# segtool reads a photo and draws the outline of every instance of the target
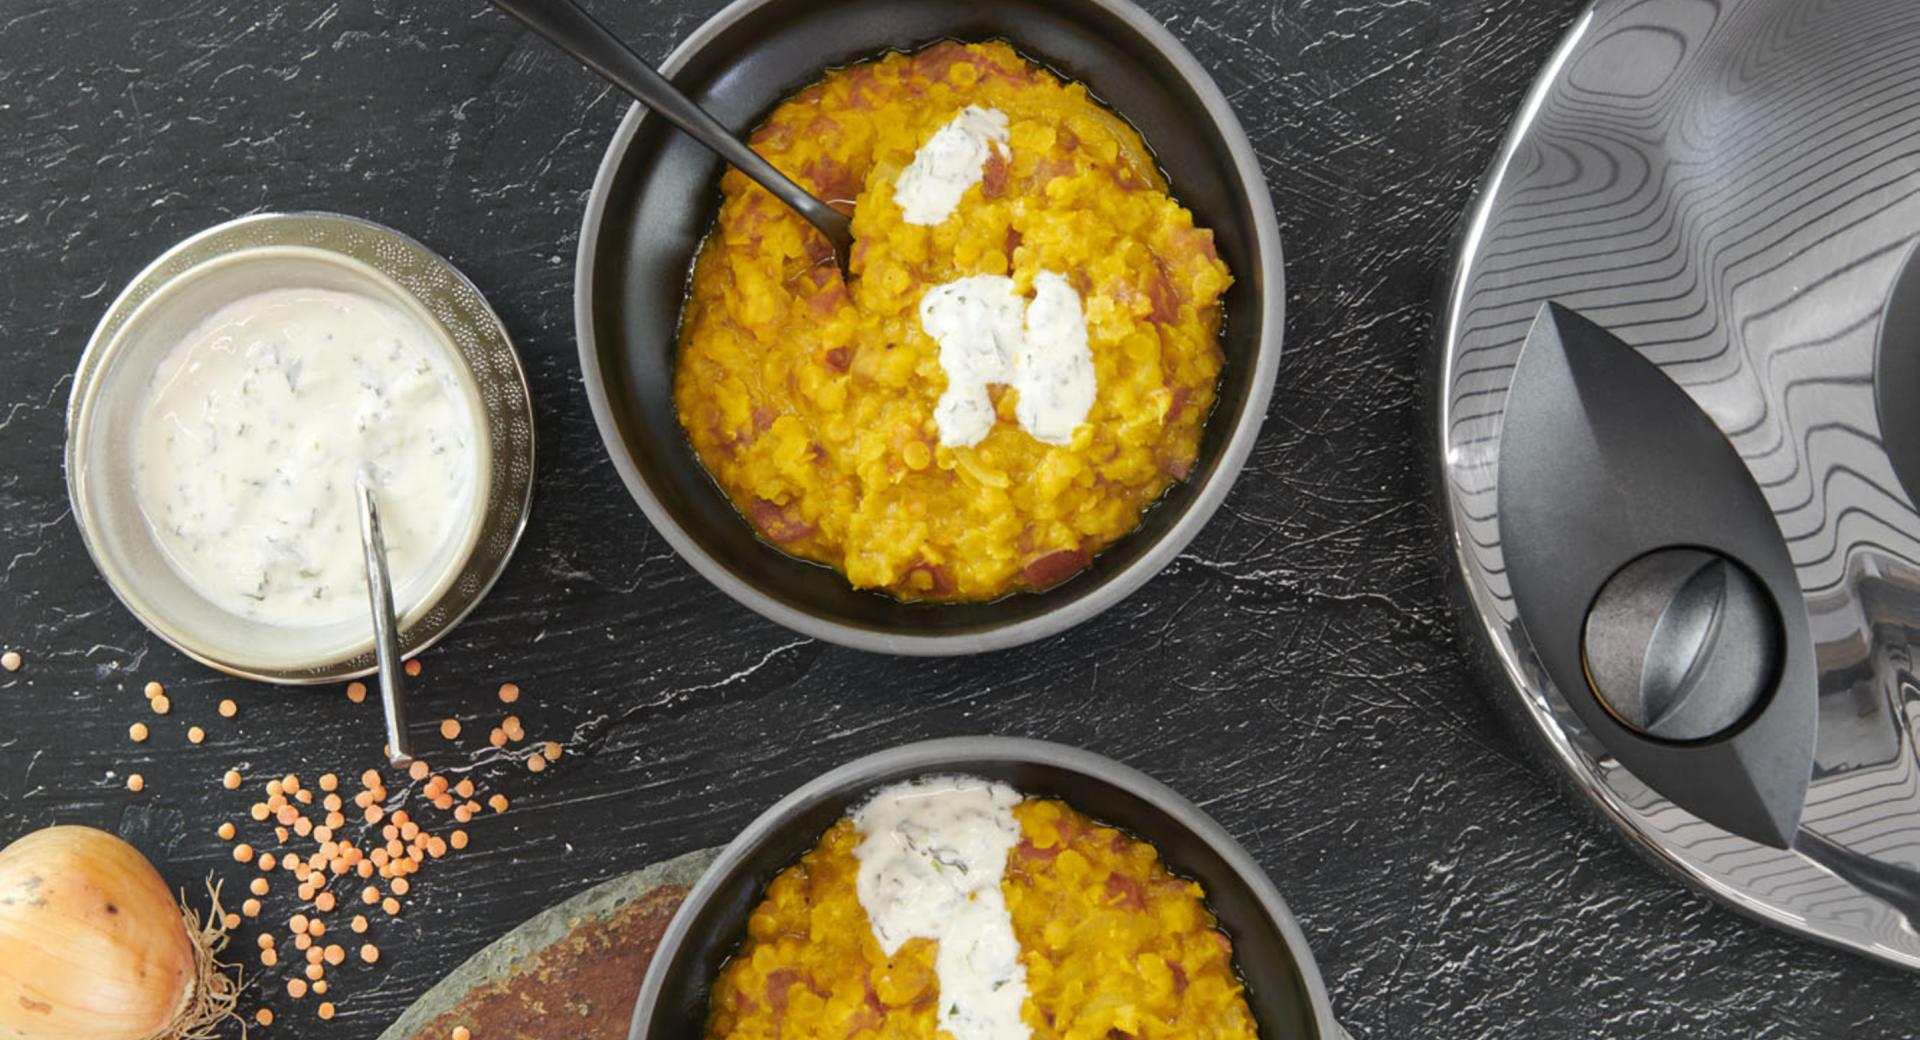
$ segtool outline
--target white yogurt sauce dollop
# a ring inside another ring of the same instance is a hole
[[[1053,445],[1070,445],[1075,429],[1086,420],[1096,396],[1097,384],[1080,297],[1063,275],[1044,270],[1034,277],[1034,299],[1029,303],[1018,295],[1013,279],[995,275],[970,276],[930,288],[922,295],[919,312],[922,328],[938,343],[940,364],[949,381],[934,410],[941,445],[952,447],[973,446],[987,435],[997,419],[988,392],[989,384],[1007,384],[1017,391],[1016,421],[1034,438]]]
[[[908,224],[936,226],[950,218],[967,190],[982,180],[991,148],[1006,158],[1009,135],[1007,115],[997,110],[969,104],[922,145],[896,182],[893,197]]]
[[[447,348],[416,318],[386,303],[359,294],[321,289],[275,289],[236,299],[199,322],[161,361],[142,406],[134,455],[138,504],[171,565],[186,583],[228,613],[277,626],[316,627],[366,617],[368,606],[353,487],[355,470],[365,462],[373,473],[398,608],[403,612],[429,590],[453,543],[464,540],[475,504],[483,458],[477,404],[457,378]]]
[[[891,957],[911,938],[929,938],[938,942],[935,967],[939,990],[939,1026],[958,1040],[1025,1040],[1032,1034],[1019,1014],[1027,993],[1026,975],[1001,886],[1008,856],[1022,838],[1012,810],[1022,796],[1008,785],[969,777],[937,777],[914,780],[883,789],[853,816],[862,840],[853,853],[859,861],[856,890],[881,950]]]

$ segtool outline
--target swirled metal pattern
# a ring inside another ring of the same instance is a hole
[[[1663,862],[1716,896],[1776,924],[1910,967],[1920,967],[1920,937],[1888,908],[1798,854],[1754,845],[1696,819],[1639,783],[1592,741],[1542,672],[1517,621],[1504,570],[1496,505],[1498,449],[1508,382],[1532,320],[1543,302],[1556,301],[1599,323],[1656,363],[1708,413],[1740,453],[1772,507],[1808,607],[1819,668],[1819,745],[1802,826],[1856,852],[1920,872],[1920,772],[1913,739],[1920,724],[1920,689],[1910,647],[1920,629],[1920,513],[1889,462],[1875,406],[1876,361],[1888,298],[1920,235],[1920,4],[1910,0],[1600,0],[1571,32],[1538,84],[1468,218],[1442,321],[1438,386],[1443,493],[1464,588],[1529,730],[1613,820]]]

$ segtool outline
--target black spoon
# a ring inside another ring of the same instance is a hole
[[[830,242],[843,275],[847,273],[852,244],[851,219],[799,186],[745,144],[655,70],[573,0],[491,0],[497,6],[637,100],[754,180],[821,231]]]

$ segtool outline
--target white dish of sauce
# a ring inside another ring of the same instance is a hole
[[[454,352],[418,318],[369,294],[319,288],[273,288],[234,299],[203,319],[159,362],[144,400],[131,448],[139,507],[171,565],[190,587],[230,614],[293,629],[363,620],[369,604],[353,486],[359,465],[370,466],[400,615],[425,600],[451,557],[467,548],[477,528],[476,490],[486,463],[478,402]]]
[[[187,240],[143,272],[109,310],[80,364],[68,417],[68,483],[76,517],[90,552],[116,594],[149,628],[197,659],[233,674],[284,682],[320,682],[370,672],[372,636],[353,490],[354,470],[366,463],[374,476],[395,586],[404,653],[416,653],[457,623],[486,593],[517,541],[531,496],[532,406],[511,342],[472,285],[418,243],[376,225],[323,213],[246,217]]]

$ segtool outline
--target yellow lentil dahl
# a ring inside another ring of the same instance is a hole
[[[855,201],[851,284],[842,279],[822,236],[737,171],[725,173],[719,222],[699,253],[683,324],[675,384],[678,416],[703,464],[764,539],[795,555],[835,566],[857,587],[883,589],[906,599],[981,600],[1064,582],[1139,523],[1142,513],[1193,466],[1224,358],[1218,344],[1220,297],[1232,280],[1207,231],[1170,195],[1140,135],[1075,84],[1063,83],[1001,43],[947,43],[838,70],[780,106],[751,139],[757,151],[823,199]],[[918,305],[927,288],[974,274],[1008,275],[1023,294],[1043,269],[1064,273],[1081,296],[1099,390],[1087,420],[1065,446],[1040,443],[1014,423],[1014,393],[992,387],[999,423],[972,447],[941,446],[933,414],[946,380],[936,343],[919,326]],[[988,159],[982,182],[968,189],[955,215],[936,227],[909,224],[891,196],[896,179],[935,130],[969,104],[999,109],[1009,118],[1009,153]]]
[[[1253,1040],[1258,1030],[1231,962],[1231,945],[1204,904],[1201,886],[1168,873],[1152,846],[1097,823],[1058,801],[1030,799],[1013,808],[1024,839],[1010,855],[1002,886],[1030,991],[1020,1013],[1036,1040],[1113,1037]],[[786,1035],[935,1039],[938,1002],[935,941],[912,939],[890,960],[883,954],[856,893],[858,831],[844,818],[828,830],[819,845],[776,878],[749,920],[747,941],[723,970],[713,990],[708,1033],[709,1040],[756,1040]]]

